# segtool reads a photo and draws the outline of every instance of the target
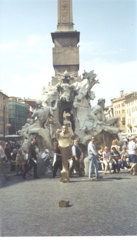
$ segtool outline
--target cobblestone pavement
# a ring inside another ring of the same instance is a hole
[[[137,236],[137,176],[133,176],[126,172],[103,175],[103,179],[94,181],[90,181],[87,177],[80,177],[74,176],[70,179],[70,183],[59,183],[59,175],[54,179],[52,178],[50,173],[47,175],[35,180],[31,177],[27,175],[27,180],[23,180],[21,176],[14,176],[12,175],[10,181],[1,181],[0,208],[1,206],[1,231],[0,235],[3,237],[40,236],[116,236]],[[69,200],[69,207],[59,207],[59,200]]]

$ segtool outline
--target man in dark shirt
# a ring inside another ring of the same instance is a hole
[[[56,174],[58,169],[60,169],[61,172],[62,168],[62,162],[61,153],[58,142],[56,145],[56,148],[54,153],[56,156],[56,160],[54,164],[53,171],[53,178],[55,178]]]
[[[25,180],[26,173],[28,173],[34,166],[34,179],[39,178],[37,175],[37,157],[35,147],[36,140],[34,137],[31,141],[31,142],[28,153],[29,153],[29,159],[30,159],[28,168],[26,170],[22,176]]]

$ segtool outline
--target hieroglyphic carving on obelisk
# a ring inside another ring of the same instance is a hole
[[[72,11],[72,0],[58,0],[58,23],[57,30],[66,31],[71,31],[69,30],[73,31],[73,26]]]

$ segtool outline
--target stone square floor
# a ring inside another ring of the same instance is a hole
[[[39,179],[34,180],[33,177],[27,175],[27,179],[25,180],[20,176],[11,175],[11,179],[8,181],[4,181],[1,175],[0,204],[1,226],[0,233],[1,237],[21,237],[68,236],[137,236],[137,175],[133,176],[125,171],[114,174],[104,174],[100,171],[101,175],[103,175],[103,179],[99,180],[91,181],[86,176],[82,177],[75,175],[70,179],[70,183],[60,183],[59,178],[59,173],[55,179],[53,179],[51,173],[49,173]],[[69,207],[59,207],[59,200],[69,201]]]

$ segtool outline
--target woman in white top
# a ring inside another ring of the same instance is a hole
[[[110,172],[111,172],[112,167],[112,163],[110,162],[111,158],[111,152],[110,154],[109,149],[106,145],[103,152],[103,162],[105,166],[105,175],[107,172],[109,166]]]

